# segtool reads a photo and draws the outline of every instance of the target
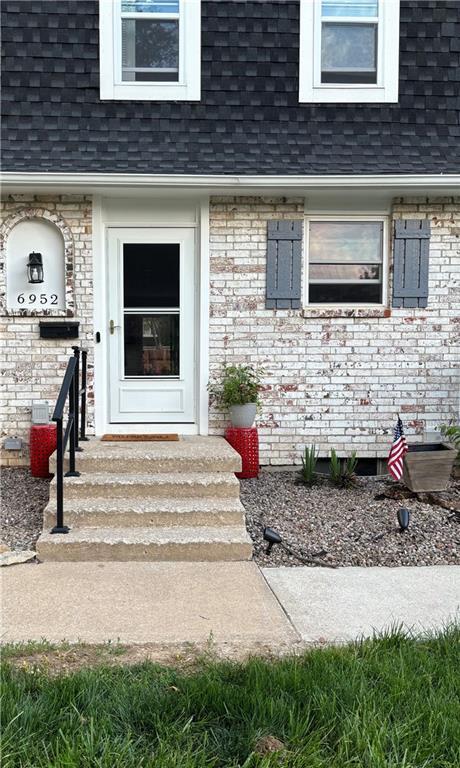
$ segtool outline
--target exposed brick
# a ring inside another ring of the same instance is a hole
[[[430,205],[424,197],[394,201],[392,218],[430,218],[434,224],[430,253],[430,295],[428,308],[423,310],[395,309],[333,309],[308,307],[302,310],[265,310],[265,275],[266,221],[275,218],[303,218],[303,205],[299,200],[219,197],[211,200],[210,221],[211,244],[210,276],[213,286],[222,277],[218,295],[211,295],[210,342],[211,371],[218,371],[222,362],[250,362],[265,369],[261,411],[258,418],[261,462],[276,465],[298,463],[305,444],[315,443],[325,456],[333,446],[343,455],[355,448],[360,456],[386,457],[397,413],[407,413],[406,431],[410,439],[418,440],[444,422],[458,418],[458,380],[455,367],[458,362],[458,343],[454,334],[460,307],[454,288],[460,263],[458,251],[452,250],[451,220],[460,225],[460,205],[452,205],[452,198],[436,198]],[[227,422],[227,415],[211,411],[211,432],[221,434]],[[224,226],[226,235],[224,241],[215,241]],[[250,235],[257,228],[259,241],[251,242]],[[244,277],[250,273],[250,293]]]
[[[0,384],[6,384],[6,396],[2,405],[2,428],[0,438],[2,445],[6,435],[18,435],[25,440],[23,455],[17,456],[18,452],[1,450],[0,459],[1,464],[24,466],[28,465],[28,442],[31,423],[31,406],[33,400],[48,400],[52,406],[59,392],[68,357],[72,354],[71,345],[80,342],[89,350],[88,367],[88,430],[91,434],[94,421],[93,380],[93,365],[92,358],[93,336],[92,255],[91,219],[92,213],[90,200],[87,196],[25,195],[10,195],[3,201],[2,220],[7,221],[12,213],[20,215],[22,210],[34,209],[39,217],[43,211],[49,212],[48,220],[63,220],[70,231],[74,256],[74,275],[68,274],[67,296],[76,308],[75,317],[80,323],[80,340],[44,340],[39,337],[39,315],[27,316],[8,315],[1,318],[2,330],[0,340],[2,359],[2,372],[0,376]],[[80,253],[84,258],[75,256]]]

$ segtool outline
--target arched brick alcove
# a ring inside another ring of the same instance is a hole
[[[2,315],[9,316],[13,315],[22,316],[60,316],[73,317],[75,313],[74,278],[74,243],[71,229],[62,217],[57,213],[40,206],[24,208],[9,215],[3,222],[0,228],[0,311]],[[27,307],[23,309],[8,309],[6,300],[7,274],[6,270],[8,242],[10,236],[15,227],[22,222],[31,220],[44,221],[54,225],[62,237],[64,246],[64,276],[65,308],[58,309],[39,307],[35,308]]]

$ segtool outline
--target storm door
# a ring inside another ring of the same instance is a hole
[[[110,423],[168,423],[194,421],[194,360],[195,338],[194,303],[195,260],[194,251],[194,230],[189,228],[167,229],[109,229],[108,246],[108,304]]]

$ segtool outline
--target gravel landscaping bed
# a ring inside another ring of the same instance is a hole
[[[394,482],[387,478],[359,477],[355,488],[337,489],[325,478],[310,488],[296,483],[298,474],[292,471],[280,472],[262,471],[258,479],[241,480],[241,498],[246,510],[247,528],[254,542],[254,558],[260,566],[299,566],[308,564],[276,544],[269,555],[265,554],[266,544],[262,539],[263,526],[271,526],[281,535],[285,544],[305,557],[325,566],[418,566],[460,563],[460,516],[440,507],[422,503],[416,499],[395,500],[391,499],[375,500],[375,496],[385,491]],[[411,516],[410,526],[404,533],[400,532],[397,520],[397,509],[402,506],[409,508]],[[460,481],[453,481],[444,496],[458,505],[460,498]]]
[[[0,540],[12,549],[20,550],[33,549],[43,526],[43,511],[48,501],[50,480],[31,477],[29,469],[15,468],[2,468],[1,475],[1,490],[2,500],[0,521],[1,525]]]

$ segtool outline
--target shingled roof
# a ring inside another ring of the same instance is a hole
[[[2,167],[6,171],[103,172],[217,174],[301,174],[452,173],[460,171],[460,17],[458,0],[401,0],[400,97],[398,104],[298,104],[299,0],[252,2],[203,1],[202,8],[202,98],[200,103],[99,101],[98,0],[2,0],[2,17],[4,50],[3,73]]]

